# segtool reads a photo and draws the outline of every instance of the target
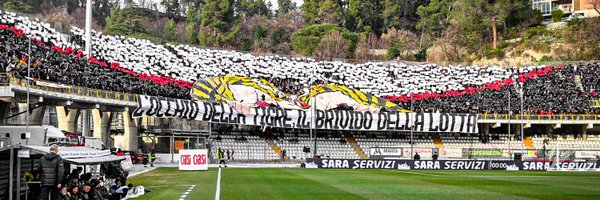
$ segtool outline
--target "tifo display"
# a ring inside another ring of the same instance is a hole
[[[317,110],[311,111],[299,109],[285,109],[277,106],[255,107],[248,112],[243,113],[225,104],[219,103],[207,103],[161,97],[152,97],[140,95],[138,99],[138,108],[132,113],[133,117],[179,117],[189,119],[219,123],[275,127],[280,128],[300,128],[307,129],[311,128],[337,130],[373,130],[377,131],[392,130],[410,131],[411,130],[422,132],[454,132],[477,133],[477,114],[448,113],[405,113],[394,111],[382,111],[378,113],[364,112],[349,110]]]

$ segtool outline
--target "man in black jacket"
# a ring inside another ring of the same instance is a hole
[[[59,200],[59,189],[63,180],[64,171],[64,167],[62,158],[58,154],[58,146],[53,144],[50,148],[50,152],[45,155],[40,159],[40,163],[38,169],[40,173],[40,177],[42,189],[41,190],[40,200],[49,200],[47,199],[55,200]]]

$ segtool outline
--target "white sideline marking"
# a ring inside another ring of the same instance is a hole
[[[194,185],[148,185],[150,186],[146,186],[144,187],[152,188],[167,187],[189,187]],[[193,187],[192,188],[193,190]]]
[[[424,173],[414,172],[403,170],[397,170],[399,171],[395,171],[398,172],[410,174],[418,175],[433,176],[437,177],[442,175],[434,174]]]
[[[217,180],[217,184],[215,196],[215,200],[220,200],[220,194],[221,172],[221,168],[219,167]]]
[[[189,189],[181,195],[179,200],[184,200],[192,190],[193,190],[196,185],[191,185]]]

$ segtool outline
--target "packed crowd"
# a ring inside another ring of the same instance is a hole
[[[28,56],[30,39],[22,36],[23,32],[19,29],[5,25],[0,25],[0,53],[0,70],[3,72],[13,73],[17,78],[24,79],[28,75],[27,68],[28,62],[31,62],[30,70],[31,78],[38,80],[44,80],[67,85],[82,86],[90,88],[107,90],[130,93],[166,96],[178,98],[189,98],[189,90],[173,84],[158,84],[149,79],[133,76],[124,71],[115,70],[115,65],[108,66],[106,63],[100,62],[92,58],[88,59],[81,57],[81,51],[76,52],[75,50],[68,48],[64,50],[56,46],[51,47],[43,42],[37,40],[31,43],[31,56]]]
[[[41,180],[43,185],[47,182],[52,183],[58,180],[62,180],[58,190],[58,199],[63,200],[116,200],[124,198],[129,194],[137,193],[137,192],[133,190],[146,190],[142,187],[134,187],[132,183],[126,184],[126,178],[114,177],[114,181],[109,185],[101,178],[96,178],[90,173],[83,173],[83,167],[78,167],[70,172],[66,171],[62,177],[52,177]],[[36,197],[41,195],[39,185],[33,184],[29,186],[34,199],[38,199]],[[119,169],[123,172],[119,165],[114,163],[110,163],[102,165],[102,169],[106,172],[106,168]],[[41,169],[31,171],[32,181],[39,181]],[[112,177],[107,175],[107,178]],[[142,191],[136,191],[139,193]]]
[[[495,66],[457,66],[445,67],[434,64],[411,65],[397,62],[373,62],[361,64],[353,64],[338,62],[317,62],[310,58],[290,58],[278,56],[258,56],[232,51],[205,49],[184,45],[159,45],[146,40],[117,36],[104,35],[93,31],[93,57],[86,58],[78,49],[82,49],[84,30],[75,27],[71,29],[71,40],[67,42],[47,24],[10,13],[0,13],[0,24],[5,24],[0,33],[2,55],[0,55],[0,67],[12,72],[18,77],[26,77],[27,46],[29,39],[33,39],[32,48],[32,77],[59,83],[124,92],[190,99],[189,90],[195,80],[207,77],[229,75],[234,75],[266,78],[285,93],[295,94],[312,85],[327,83],[345,85],[377,96],[381,96],[406,108],[431,112],[520,113],[520,92],[522,86],[524,112],[540,114],[579,113],[597,113],[597,110],[589,108],[589,101],[597,96],[596,90],[600,82],[600,75],[595,69],[598,63],[554,67],[538,66],[503,68]]]
[[[599,97],[595,89],[599,86],[592,82],[598,80],[599,74],[594,69],[599,67],[599,63],[590,63],[592,64],[571,65],[563,67],[548,67],[528,73],[522,74],[515,79],[510,79],[493,83],[480,87],[472,87],[460,92],[452,91],[441,95],[437,94],[387,97],[405,108],[411,108],[411,102],[414,109],[429,112],[471,112],[493,114],[519,114],[521,110],[521,90],[523,94],[523,113],[547,115],[560,114],[587,114],[600,112],[597,108],[590,108],[590,101]],[[587,79],[591,82],[583,82]]]

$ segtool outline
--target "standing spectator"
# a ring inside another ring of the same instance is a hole
[[[231,158],[231,150],[228,149],[226,152],[227,158],[227,160],[230,160]]]
[[[221,148],[220,147],[217,151],[217,156],[219,160],[219,166],[220,168],[222,163],[225,167],[227,167],[227,166],[225,162],[225,157],[224,153],[225,154]]]
[[[154,145],[150,147],[150,161],[151,167],[154,167],[153,163],[154,163],[156,159],[155,151],[155,147]]]
[[[287,156],[287,152],[284,148],[282,151],[282,156],[281,160],[284,161],[285,161],[285,157]]]
[[[144,167],[148,167],[149,157],[149,156],[146,150],[144,150],[142,154],[143,159],[143,163]]]
[[[413,159],[416,160],[420,160],[420,155],[417,153],[416,152]]]
[[[54,144],[50,148],[50,152],[45,155],[40,159],[40,163],[38,169],[40,173],[41,177],[40,177],[42,189],[41,190],[40,200],[46,200],[50,198],[52,200],[59,200],[59,190],[63,181],[64,169],[63,161],[60,155],[58,155],[58,146]]]
[[[235,151],[233,150],[231,150],[231,156],[232,162],[234,159],[234,155]]]

